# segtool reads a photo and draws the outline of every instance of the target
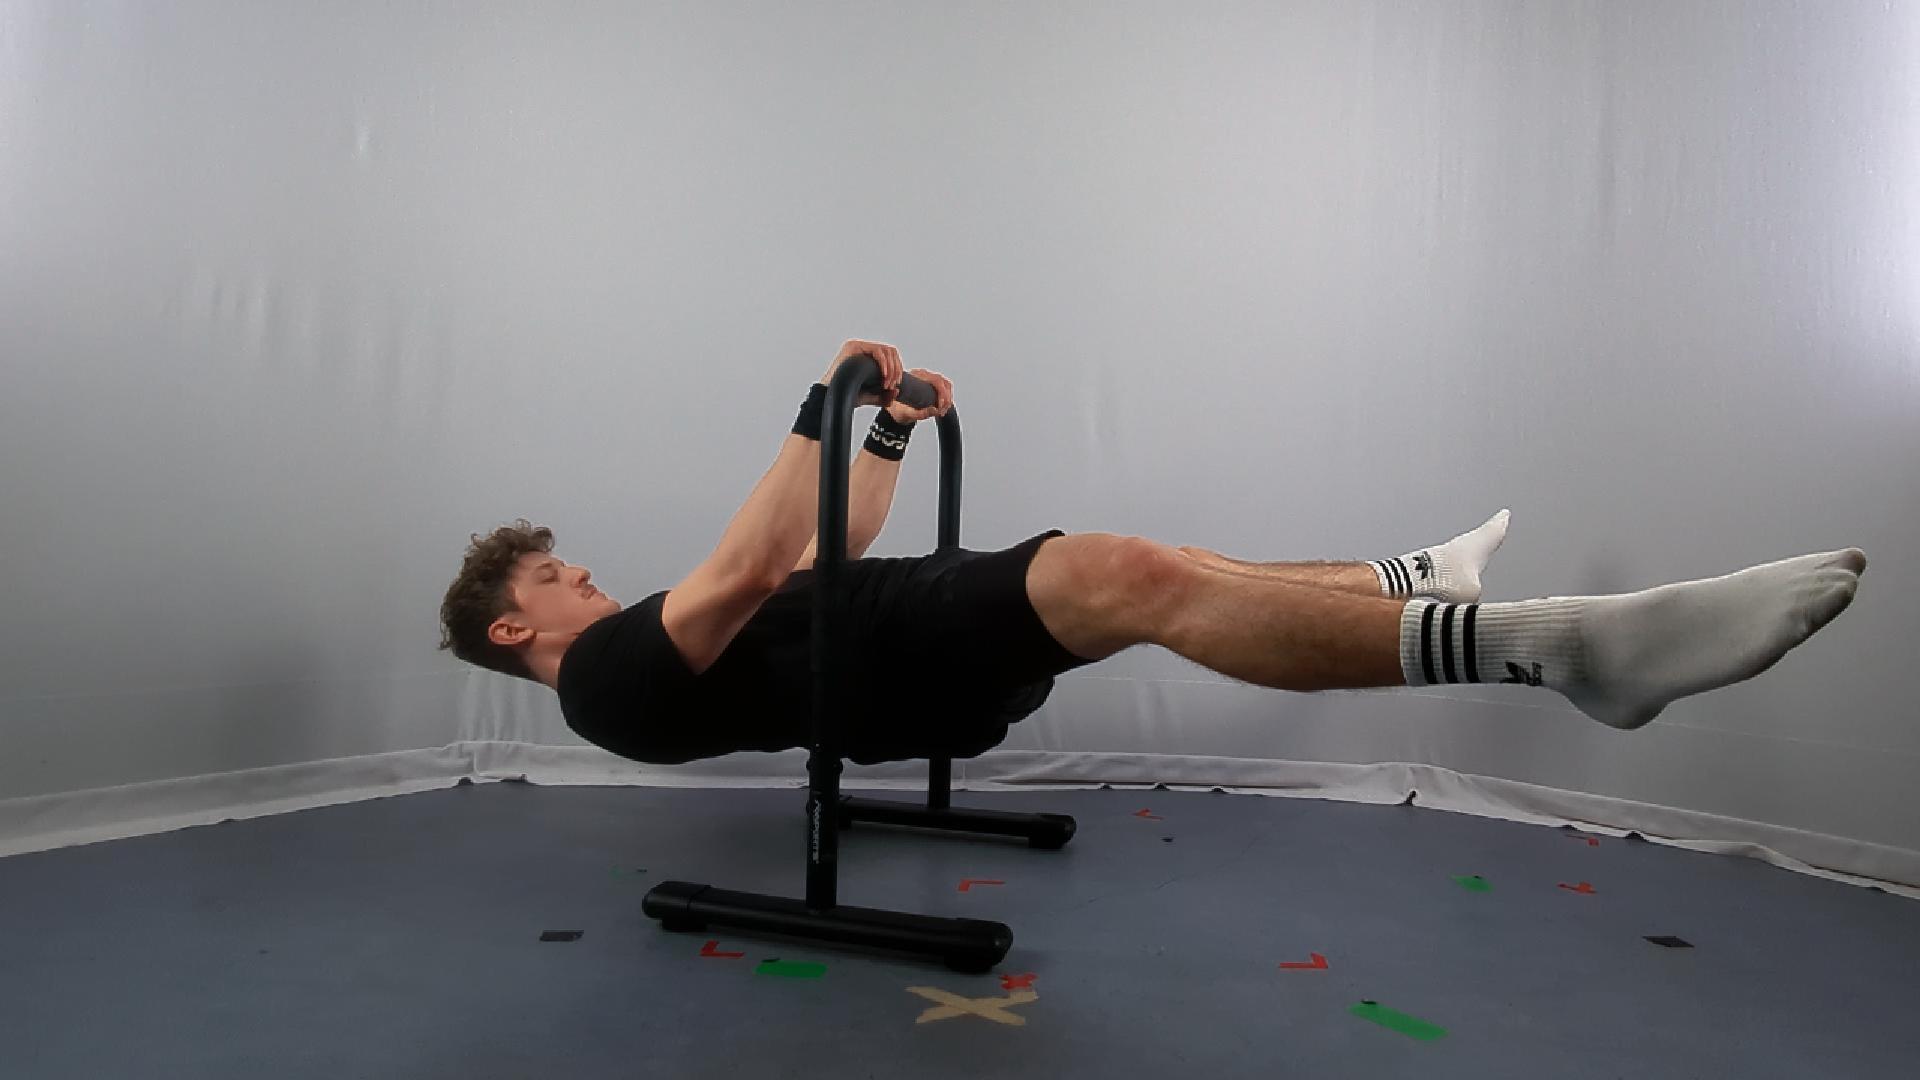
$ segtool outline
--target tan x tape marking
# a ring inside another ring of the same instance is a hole
[[[926,1010],[916,1019],[916,1024],[947,1019],[964,1015],[975,1015],[998,1023],[1022,1027],[1026,1022],[1023,1017],[1004,1012],[1004,1008],[1031,1003],[1038,1000],[1038,994],[1031,990],[1021,990],[1000,998],[967,999],[933,987],[908,987],[908,991],[934,1001],[943,1002],[942,1006]]]

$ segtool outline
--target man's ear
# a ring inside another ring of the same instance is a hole
[[[531,632],[529,628],[498,618],[488,629],[488,637],[491,642],[505,646],[515,646],[523,643]]]

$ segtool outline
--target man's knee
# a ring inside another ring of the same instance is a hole
[[[1071,533],[1070,542],[1060,546],[1079,589],[1086,594],[1118,592],[1136,593],[1143,587],[1163,586],[1191,567],[1192,561],[1183,549],[1175,548],[1144,537],[1106,533]]]
[[[1139,536],[1113,536],[1103,552],[1098,573],[1100,580],[1099,589],[1114,615],[1134,628],[1141,640],[1151,640],[1154,630],[1167,608],[1177,605],[1182,591],[1195,572],[1195,561],[1179,549]]]
[[[1115,580],[1143,587],[1157,594],[1185,579],[1191,570],[1192,562],[1185,548],[1177,548],[1139,536],[1121,536],[1112,555]]]
[[[1100,658],[1131,645],[1153,640],[1160,610],[1170,602],[1193,569],[1192,561],[1172,547],[1141,537],[1096,533],[1073,534],[1066,543],[1056,540],[1045,547],[1029,578],[1029,591],[1043,620],[1067,648],[1085,657]]]

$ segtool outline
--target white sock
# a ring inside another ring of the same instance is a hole
[[[1370,562],[1380,580],[1384,596],[1391,598],[1429,597],[1449,602],[1465,603],[1479,600],[1482,592],[1481,576],[1490,557],[1501,545],[1507,533],[1510,512],[1503,509],[1481,526],[1446,543],[1395,558]]]
[[[1851,548],[1764,564],[1725,576],[1673,584],[1624,595],[1538,599],[1513,603],[1465,604],[1413,600],[1402,610],[1400,655],[1407,685],[1493,682],[1545,686],[1563,693],[1581,710],[1611,726],[1630,730],[1650,722],[1673,700],[1758,676],[1850,605],[1867,562],[1862,550]]]

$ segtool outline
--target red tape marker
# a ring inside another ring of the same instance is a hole
[[[1008,990],[1031,989],[1033,981],[1038,976],[1030,973],[1016,976],[1012,975],[1002,975],[1002,988]]]
[[[745,956],[744,952],[737,952],[723,953],[715,951],[719,943],[718,940],[710,940],[703,946],[700,955],[705,957],[726,958],[740,958]]]
[[[1594,894],[1596,890],[1589,883],[1582,881],[1577,886],[1560,883],[1558,887],[1562,889],[1577,893],[1589,895]]]
[[[970,891],[970,887],[975,884],[986,885],[1003,885],[1006,883],[1000,880],[978,879],[966,879],[958,886],[958,891],[965,892]]]
[[[1133,816],[1141,817],[1151,820],[1165,820],[1159,816],[1152,814],[1150,809],[1144,808],[1135,813]]]
[[[1327,960],[1323,955],[1316,953],[1310,953],[1311,962],[1283,962],[1278,966],[1283,969],[1310,970],[1323,970],[1328,968]]]

